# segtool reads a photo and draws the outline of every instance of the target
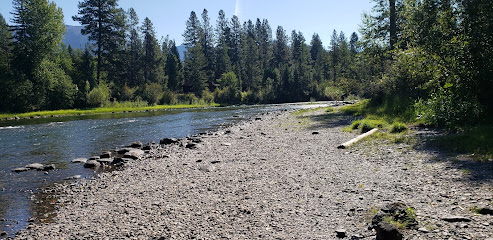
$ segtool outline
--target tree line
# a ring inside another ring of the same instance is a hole
[[[206,9],[199,15],[191,11],[184,32],[185,58],[182,62],[175,42],[167,38],[158,40],[151,19],[145,18],[142,24],[133,8],[126,11],[118,7],[118,0],[85,0],[78,3],[79,13],[72,18],[83,26],[82,34],[88,35],[92,43],[82,50],[61,44],[65,29],[62,10],[47,0],[13,0],[13,26],[8,26],[0,16],[0,80],[3,87],[0,92],[4,99],[0,104],[0,110],[13,112],[46,109],[95,107],[110,101],[137,101],[149,104],[203,101],[231,104],[244,103],[273,103],[318,100],[339,100],[347,98],[371,98],[373,104],[379,104],[391,111],[419,117],[429,123],[445,126],[470,123],[493,113],[490,97],[493,92],[493,38],[493,2],[485,0],[374,0],[374,8],[363,16],[360,32],[361,38],[354,32],[349,37],[334,30],[327,49],[317,33],[313,34],[309,43],[301,32],[294,30],[289,33],[280,25],[273,31],[267,19],[258,19],[241,22],[236,15],[228,19],[224,11],[219,11],[217,21],[213,24]]]

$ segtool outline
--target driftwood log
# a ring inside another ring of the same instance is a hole
[[[352,139],[351,140],[344,143],[338,146],[337,148],[341,149],[345,149],[356,143],[361,140],[373,134],[379,130],[376,128],[373,129]]]

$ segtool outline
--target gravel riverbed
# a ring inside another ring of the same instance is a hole
[[[337,149],[338,145],[355,137],[356,133],[342,132],[342,128],[351,122],[352,117],[318,111],[301,114],[286,112],[276,112],[212,133],[181,140],[178,144],[162,145],[137,160],[128,162],[121,170],[103,173],[91,180],[82,179],[58,185],[53,189],[58,196],[55,223],[34,223],[16,235],[17,239],[337,239],[336,230],[344,229],[344,239],[375,239],[375,232],[368,228],[375,211],[390,203],[402,202],[415,209],[419,225],[417,229],[404,230],[404,239],[493,239],[493,216],[475,213],[474,208],[491,207],[493,199],[493,166],[491,162],[475,162],[459,156],[446,156],[430,148],[412,146],[408,143],[391,143],[387,140],[367,140],[348,149]],[[413,132],[414,138],[431,133],[424,131]],[[451,216],[460,216],[462,220],[451,222],[446,219]]]

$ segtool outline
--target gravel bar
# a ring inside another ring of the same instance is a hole
[[[341,144],[358,135],[341,131],[354,119],[348,116],[326,113],[320,110],[301,114],[289,112],[276,112],[263,115],[216,132],[190,137],[168,145],[160,145],[138,159],[127,162],[121,170],[102,173],[93,179],[79,179],[56,186],[57,202],[54,223],[34,223],[16,235],[16,239],[338,239],[375,239],[375,231],[368,227],[374,212],[389,203],[402,202],[415,208],[420,229],[404,230],[404,239],[487,239],[493,237],[493,216],[476,213],[475,208],[492,205],[493,189],[492,162],[475,162],[456,156],[446,156],[430,148],[413,146],[409,143],[392,143],[388,140],[376,139],[366,140],[348,149],[336,149]],[[412,135],[416,137],[433,134],[427,131],[413,131]],[[450,216],[458,216],[459,221],[450,221]]]

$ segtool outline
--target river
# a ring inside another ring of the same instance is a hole
[[[36,205],[34,197],[40,188],[45,188],[68,177],[79,175],[83,178],[89,178],[94,177],[96,173],[92,170],[83,168],[80,164],[70,163],[75,158],[87,158],[98,155],[105,151],[128,145],[136,140],[144,143],[157,142],[161,139],[168,137],[180,138],[208,131],[213,131],[230,124],[267,112],[285,109],[295,109],[310,108],[333,105],[330,101],[316,104],[307,103],[251,106],[194,110],[179,110],[144,113],[133,113],[67,117],[0,122],[0,231],[9,236],[26,227],[34,217],[43,216],[48,219],[50,207]],[[11,171],[15,168],[22,167],[31,163],[54,164],[57,170],[48,172],[38,171],[32,171],[17,173]]]

